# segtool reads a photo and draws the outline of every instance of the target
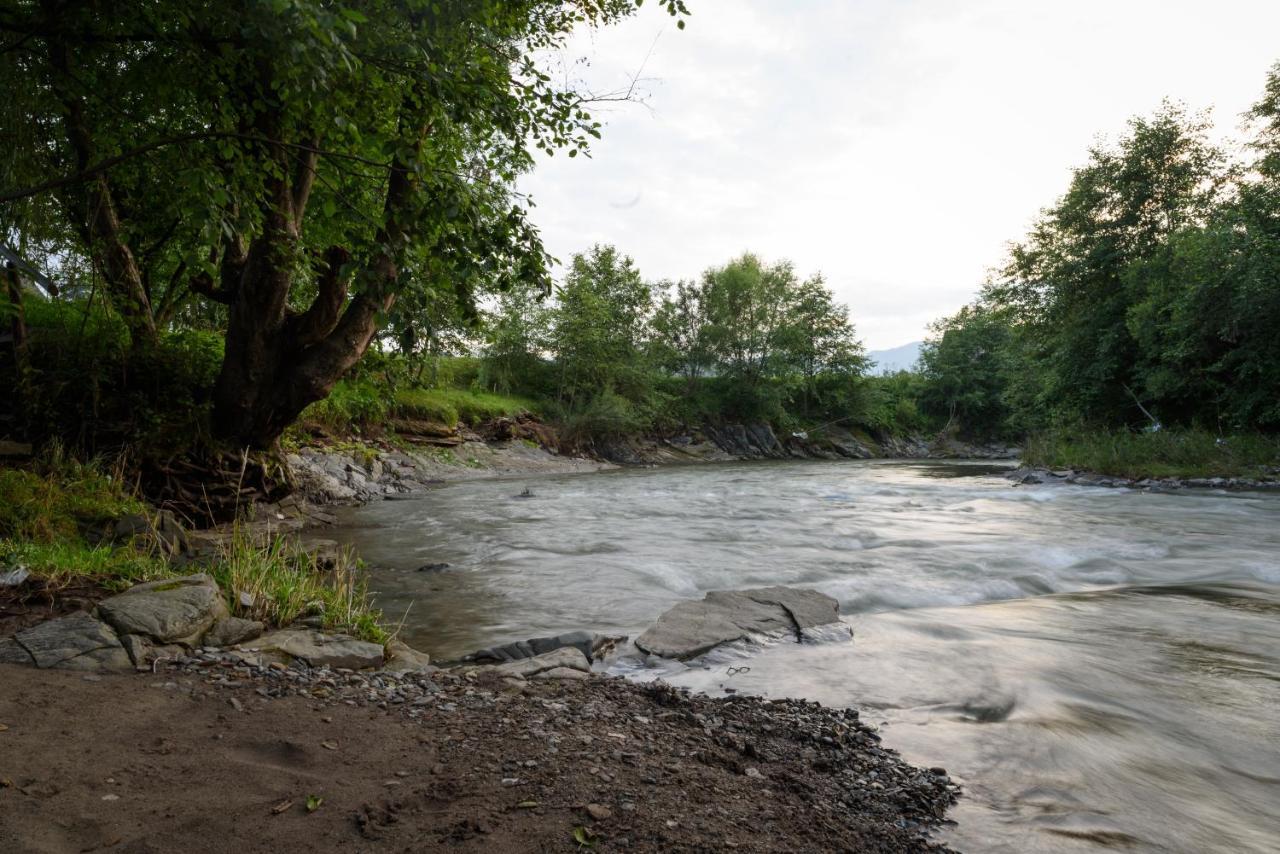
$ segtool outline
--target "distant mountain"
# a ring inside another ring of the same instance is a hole
[[[867,355],[873,362],[871,372],[875,374],[884,374],[913,369],[919,357],[922,342],[916,341],[890,349],[869,351]]]

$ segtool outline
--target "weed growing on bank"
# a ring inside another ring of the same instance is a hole
[[[384,643],[390,638],[382,625],[382,614],[374,606],[367,591],[367,576],[358,562],[349,554],[341,554],[331,569],[317,566],[316,557],[295,540],[279,537],[264,540],[237,526],[232,536],[222,544],[207,570],[223,589],[232,613],[278,626],[287,625],[302,617],[319,617],[327,630],[344,632],[368,641]]]

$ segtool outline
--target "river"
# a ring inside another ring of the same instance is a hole
[[[855,634],[852,643],[776,644],[742,651],[731,677],[725,665],[647,669],[623,662],[614,668],[635,678],[655,677],[715,694],[726,689],[857,707],[909,761],[944,766],[966,789],[945,838],[967,852],[1280,852],[1280,494],[1208,492],[1166,494],[1065,485],[1014,486],[990,464],[876,461],[721,464],[450,484],[415,500],[388,501],[348,511],[338,534],[370,564],[376,598],[407,641],[445,659],[498,642],[581,629],[635,636],[671,605],[711,590],[780,584],[813,587],[837,598]]]

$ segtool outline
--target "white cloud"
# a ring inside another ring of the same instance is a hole
[[[921,337],[928,321],[953,311],[970,298],[1011,239],[1021,236],[1039,208],[1054,200],[1098,133],[1118,134],[1129,116],[1152,111],[1165,95],[1187,101],[1193,108],[1212,107],[1225,133],[1261,91],[1266,71],[1280,56],[1280,4],[1255,0],[1079,0],[1075,2],[904,0],[689,0],[694,14],[683,32],[649,6],[621,26],[576,38],[570,52],[591,57],[589,68],[573,67],[596,91],[622,87],[643,64],[649,106],[626,105],[603,114],[607,127],[590,160],[552,157],[522,183],[539,203],[535,216],[553,253],[564,258],[597,242],[615,243],[652,279],[690,277],[747,249],[771,258],[790,258],[803,273],[821,270],[839,297],[849,303],[863,338],[872,347],[888,347]]]

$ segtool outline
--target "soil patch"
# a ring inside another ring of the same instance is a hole
[[[320,679],[277,671],[268,679],[215,663],[206,670],[175,669],[140,675],[87,675],[0,666],[0,850],[28,852],[311,851],[830,851],[885,852],[947,850],[924,835],[954,799],[955,788],[940,770],[909,767],[851,713],[800,701],[690,696],[667,687],[600,678],[511,684],[494,676],[418,675],[397,683],[358,674],[322,673]]]

